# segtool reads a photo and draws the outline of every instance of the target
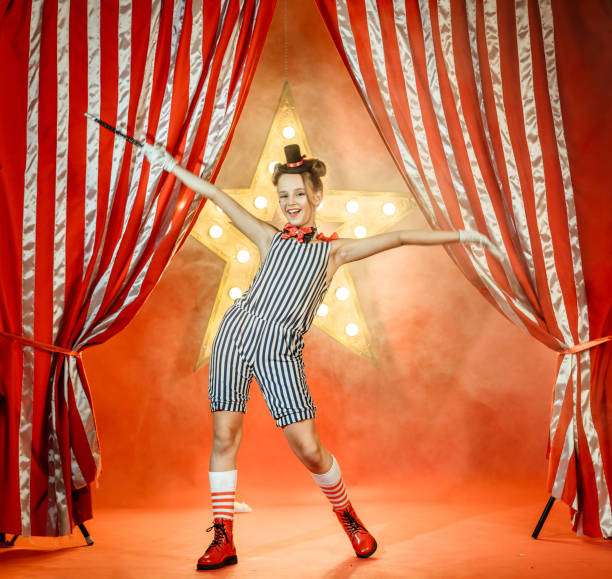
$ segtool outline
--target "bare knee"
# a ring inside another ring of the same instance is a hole
[[[305,466],[312,472],[317,474],[321,474],[328,471],[332,463],[332,457],[322,444],[318,435],[314,419],[294,423],[284,427],[284,433],[293,451]]]
[[[242,428],[228,425],[220,425],[215,427],[213,431],[212,450],[213,454],[222,455],[234,455],[237,453],[241,438],[242,432]]]
[[[296,455],[307,468],[313,472],[324,472],[327,461],[328,453],[319,440],[302,440],[291,445]]]

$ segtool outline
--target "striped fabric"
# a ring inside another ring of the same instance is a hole
[[[322,486],[321,489],[332,505],[334,510],[343,510],[349,507],[349,503],[342,478],[335,486],[327,487]]]
[[[240,307],[257,316],[280,325],[289,330],[302,334],[310,328],[318,307],[322,301],[327,290],[326,274],[329,257],[330,244],[324,242],[303,244],[291,239],[283,240],[279,232],[274,238],[265,259],[248,289],[235,303],[235,307]]]
[[[308,388],[301,353],[304,344],[301,335],[290,332],[282,327],[251,314],[242,308],[237,307],[227,310],[212,346],[209,373],[209,394],[211,411],[246,412],[252,378],[256,378],[270,412],[279,427],[315,417],[315,408]]]
[[[332,465],[327,473],[319,474],[311,473],[315,481],[319,486],[324,494],[330,502],[335,511],[341,511],[347,509],[350,505],[343,481],[343,479],[340,468],[334,456],[332,454]]]
[[[325,242],[302,244],[293,239],[282,239],[280,231],[274,237],[265,258],[249,288],[226,312],[213,342],[209,370],[209,394],[212,412],[220,410],[245,412],[252,376],[256,378],[270,412],[275,419],[278,427],[315,417],[315,408],[307,384],[301,355],[304,344],[302,336],[309,328],[327,289],[326,275],[330,249],[330,244]]]
[[[213,515],[213,519],[222,518],[233,520],[234,509],[235,491],[231,492],[211,492],[211,498]]]
[[[164,145],[192,171],[215,178],[252,79],[276,2],[201,0],[88,2],[69,0],[13,2],[2,7],[0,119],[1,196],[0,235],[2,290],[0,294],[0,448],[8,471],[0,477],[0,531],[27,535],[69,535],[74,524],[91,517],[89,486],[100,469],[100,453],[90,394],[79,353],[87,346],[103,342],[127,325],[153,288],[169,260],[185,238],[201,202],[161,170],[152,170],[136,148],[84,118],[86,111],[138,137],[143,135]]]
[[[213,516],[213,519],[223,518],[233,520],[234,510],[235,493],[237,484],[237,470],[229,471],[209,471],[209,478]]]
[[[391,1],[361,0],[316,0],[334,42],[390,152],[431,226],[437,229],[469,229],[483,232],[503,250],[508,259],[501,265],[477,246],[446,248],[464,274],[503,315],[560,354],[550,424],[549,491],[572,507],[576,532],[596,536],[612,537],[610,486],[612,480],[611,423],[604,404],[612,386],[612,318],[605,313],[612,310],[612,269],[608,267],[612,233],[610,207],[600,183],[609,183],[610,164],[603,159],[609,146],[598,134],[609,122],[610,76],[607,37],[611,17],[602,4],[522,0],[515,2],[440,0]]]

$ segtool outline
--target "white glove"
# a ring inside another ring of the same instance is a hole
[[[144,154],[149,161],[151,166],[160,167],[167,172],[171,172],[174,167],[179,163],[162,145],[154,145],[144,142],[142,148]]]
[[[476,243],[487,248],[494,257],[500,261],[503,261],[504,257],[500,250],[489,238],[477,231],[469,230],[458,230],[460,243],[464,244],[469,243]]]

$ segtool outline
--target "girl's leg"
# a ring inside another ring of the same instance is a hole
[[[283,428],[286,437],[294,453],[309,470],[319,486],[332,505],[335,513],[350,539],[357,556],[363,558],[371,556],[375,551],[377,547],[375,539],[367,530],[356,514],[347,496],[339,466],[335,458],[325,449],[320,440],[316,427],[314,419],[310,419],[288,425]]]
[[[209,467],[210,472],[232,471],[236,469],[236,458],[242,435],[244,415],[242,412],[220,411],[213,412],[213,436]]]
[[[324,448],[319,437],[314,419],[309,419],[284,426],[283,430],[291,448],[296,455],[311,473],[316,474],[322,474],[327,472],[332,466],[332,455]]]
[[[213,413],[213,437],[209,468],[209,476],[214,523],[210,530],[214,528],[215,534],[212,542],[202,557],[198,560],[197,568],[202,570],[209,569],[214,569],[237,563],[236,551],[233,542],[233,523],[235,492],[237,479],[236,458],[242,435],[243,419],[243,412],[217,411]]]
[[[291,447],[295,454],[310,471],[315,480],[336,511],[344,510],[350,505],[344,486],[340,470],[335,458],[325,449],[320,440],[314,419],[294,423],[284,428],[284,432]]]

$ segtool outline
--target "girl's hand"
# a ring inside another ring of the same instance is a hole
[[[168,172],[171,172],[178,163],[178,162],[165,148],[160,145],[152,145],[144,141],[142,148],[144,154],[148,160],[152,167],[159,167]]]
[[[500,250],[489,238],[477,231],[469,230],[459,230],[459,242],[463,244],[471,243],[475,243],[486,247],[493,256],[499,261],[503,261],[504,257]]]

